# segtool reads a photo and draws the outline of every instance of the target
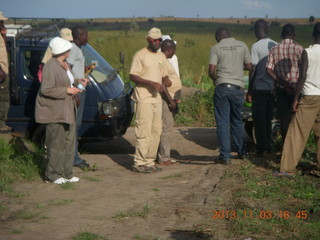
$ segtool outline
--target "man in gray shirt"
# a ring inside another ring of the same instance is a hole
[[[83,26],[76,26],[72,28],[73,42],[73,48],[72,46],[68,59],[67,57],[67,62],[71,65],[72,69],[72,73],[75,79],[75,80],[79,81],[79,79],[85,79],[85,59],[82,52],[81,47],[88,43],[88,34],[87,29]],[[77,125],[77,133],[80,128],[82,123],[83,113],[85,101],[85,91],[82,91],[79,95],[80,104],[78,106],[76,123]],[[78,139],[76,142],[76,146],[74,162],[74,166],[79,168],[83,170],[89,168],[89,164],[79,156],[78,151]]]
[[[250,53],[246,44],[231,37],[231,35],[227,29],[223,28],[219,28],[215,34],[216,39],[218,43],[212,47],[210,52],[209,75],[214,82],[215,87],[214,98],[214,111],[217,129],[217,134],[220,145],[220,155],[216,162],[222,164],[227,165],[231,164],[231,144],[230,131],[231,133],[233,142],[238,153],[238,158],[243,159],[245,154],[244,143],[244,131],[241,113],[244,101],[244,91],[245,83],[243,77],[243,69],[250,70],[252,66]]]
[[[253,68],[250,73],[248,94],[247,95],[247,101],[250,102],[252,96],[252,107],[253,121],[255,130],[256,146],[256,155],[261,157],[271,153],[271,122],[273,117],[274,99],[274,81],[267,73],[266,65],[270,49],[278,43],[267,37],[268,27],[267,22],[262,19],[256,21],[254,28],[257,41],[252,46],[251,54],[252,58]]]

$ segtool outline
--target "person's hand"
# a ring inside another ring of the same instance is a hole
[[[1,35],[6,35],[7,33],[7,29],[3,26],[1,29]]]
[[[1,67],[0,68],[0,83],[4,82],[5,80],[6,75],[4,71],[3,71]]]
[[[297,100],[293,102],[292,107],[293,112],[297,112],[298,106],[298,101]]]
[[[176,101],[172,100],[171,102],[170,100],[169,108],[173,111],[177,108],[177,104]]]
[[[67,94],[72,95],[76,95],[81,92],[81,90],[75,87],[68,87],[67,90]]]
[[[252,95],[248,93],[246,95],[246,102],[247,102],[251,103],[252,101]]]
[[[162,92],[163,90],[163,85],[159,83],[153,82],[152,81],[152,85],[154,89],[158,92]]]
[[[167,77],[169,76],[165,76],[162,80],[163,83],[166,87],[170,87],[172,84],[171,80]]]
[[[84,79],[80,79],[79,83],[81,83],[85,88],[87,86],[90,81],[88,78],[82,78]]]
[[[284,90],[285,90],[287,94],[292,95],[296,94],[295,93],[296,88],[296,84],[294,83],[290,84],[289,82],[288,84],[284,85]]]

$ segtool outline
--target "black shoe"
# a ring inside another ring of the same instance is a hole
[[[248,157],[249,156],[245,153],[238,153],[237,158],[238,159],[244,159]]]
[[[162,168],[155,166],[154,166],[150,168],[154,171],[152,172],[158,172],[162,171]]]
[[[85,170],[90,169],[90,165],[84,160],[83,161],[77,164],[73,164],[74,167],[78,167],[82,170]]]
[[[231,165],[231,160],[229,159],[225,160],[221,159],[216,159],[215,162],[215,164],[230,165]]]
[[[150,167],[148,167],[143,165],[141,166],[133,166],[132,169],[133,172],[144,173],[149,173],[153,172],[153,169]]]

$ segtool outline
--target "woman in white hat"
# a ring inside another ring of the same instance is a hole
[[[53,57],[44,65],[43,72],[43,78],[36,101],[35,116],[36,122],[42,124],[46,124],[46,136],[45,143],[48,149],[48,164],[45,173],[47,179],[56,184],[62,184],[68,182],[78,182],[79,178],[73,176],[73,158],[75,149],[76,127],[76,104],[75,97],[81,90],[73,86],[74,80],[66,60],[69,55],[72,44],[68,41],[60,37],[56,37],[50,41],[49,45],[51,49]]]

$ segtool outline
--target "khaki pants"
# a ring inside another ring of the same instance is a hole
[[[171,152],[170,138],[173,130],[174,120],[174,115],[170,110],[168,105],[163,99],[162,106],[162,130],[158,152],[158,161],[160,162],[164,162],[170,160],[170,150]]]
[[[160,138],[162,127],[162,103],[141,103],[137,102],[135,106],[136,117],[135,124],[136,145],[136,149],[134,157],[134,166],[154,166],[157,154]]]
[[[73,177],[73,161],[75,149],[76,131],[76,124],[54,123],[49,123],[46,127],[46,137],[45,142],[48,149],[48,163],[45,174],[48,179],[52,181],[52,182],[61,177],[69,179]]]
[[[319,141],[320,133],[320,96],[304,96],[299,103],[298,109],[296,113],[292,119],[285,139],[281,161],[280,172],[294,173],[301,157],[309,137],[312,128],[316,137],[317,151],[317,155],[318,167],[320,167],[320,139]]]

